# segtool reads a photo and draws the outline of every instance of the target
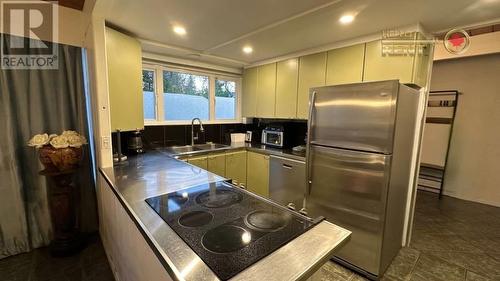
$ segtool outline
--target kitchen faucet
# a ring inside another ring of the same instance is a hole
[[[191,124],[191,146],[195,145],[194,144],[194,140],[198,140],[198,134],[195,138],[194,133],[194,121],[197,120],[198,120],[200,127],[200,132],[204,132],[204,130],[202,122],[199,118],[193,118]]]

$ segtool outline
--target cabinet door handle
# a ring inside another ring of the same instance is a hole
[[[290,169],[289,170],[293,169],[293,166],[286,164],[282,164],[282,167],[286,169]]]

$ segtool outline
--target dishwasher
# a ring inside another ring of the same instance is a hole
[[[305,183],[305,162],[271,155],[270,160],[269,197],[272,200],[291,209],[299,211],[303,206],[303,202],[305,195],[306,188]]]

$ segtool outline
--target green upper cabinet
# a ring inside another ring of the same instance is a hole
[[[276,98],[275,117],[280,118],[296,118],[297,110],[297,98],[298,76],[298,58],[286,60],[277,63],[276,86]]]
[[[257,90],[257,117],[265,117],[270,118],[274,117],[275,113],[275,106],[276,84],[276,63],[263,65],[258,67]]]
[[[390,80],[395,79],[399,79],[401,83],[412,83],[413,79],[413,68],[414,56],[382,56],[382,47],[381,40],[366,43],[366,51],[364,73],[364,81]]]
[[[407,46],[415,48],[415,55],[410,54],[406,55],[382,55],[382,44],[381,40],[366,43],[366,51],[364,69],[364,76],[363,81],[371,81],[382,80],[399,79],[401,83],[406,83],[415,84],[422,87],[425,87],[427,83],[427,76],[429,69],[431,59],[430,54],[433,46],[427,43],[422,50],[415,40],[415,45],[409,45]],[[424,39],[423,35],[415,31],[413,39]]]
[[[363,82],[363,68],[365,48],[365,43],[332,50],[328,52],[327,59],[326,81],[326,85],[332,85]]]
[[[297,107],[297,118],[302,119],[308,119],[308,113],[309,91],[311,87],[325,86],[325,80],[327,55],[326,51],[321,53],[313,54],[308,56],[300,57],[299,62],[299,71]]]
[[[256,111],[257,107],[257,86],[258,72],[258,68],[249,68],[245,70],[243,76],[243,82],[242,105],[242,117],[257,117]]]
[[[419,50],[423,52],[417,52],[415,59],[414,71],[413,76],[413,82],[418,85],[422,87],[427,86],[427,82],[430,65],[432,63],[432,59],[430,56],[431,51],[433,47],[430,43],[420,44],[418,51]],[[426,40],[425,36],[420,33],[417,33],[417,40]]]
[[[421,53],[418,47],[416,55],[404,55],[400,56],[390,55],[382,56],[382,41],[378,40],[372,42],[359,44],[287,60],[252,68],[246,69],[243,76],[243,117],[284,118],[290,119],[294,118],[303,119],[308,119],[309,96],[311,88],[327,85],[334,85],[360,82],[398,79],[403,83],[411,83],[422,87],[426,86],[431,61],[432,45],[427,44]],[[414,33],[414,39],[426,39],[419,33]],[[413,47],[418,46],[416,41]]]
[[[112,131],[120,130],[123,131],[129,131],[144,128],[143,102],[142,83],[142,57],[141,46],[138,40],[121,33],[110,28],[106,28],[106,50],[108,74],[108,82],[110,109],[111,127]]]

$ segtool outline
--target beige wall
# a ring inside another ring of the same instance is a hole
[[[450,151],[444,190],[445,194],[463,199],[500,206],[500,54],[480,56],[434,62],[431,84],[431,90],[457,90],[464,94],[459,97],[457,113]]]

